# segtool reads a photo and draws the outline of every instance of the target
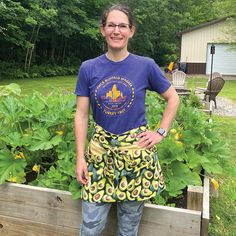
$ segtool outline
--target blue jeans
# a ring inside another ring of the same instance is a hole
[[[105,227],[107,221],[107,217],[112,203],[93,203],[82,201],[82,214],[83,220],[81,225],[80,236],[100,236]],[[138,236],[138,230],[141,219],[144,206],[144,202],[117,202],[117,216],[118,220],[117,225],[117,236]]]

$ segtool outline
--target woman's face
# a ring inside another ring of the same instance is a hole
[[[128,18],[126,14],[121,11],[117,10],[113,10],[108,14],[105,26],[101,26],[101,32],[102,34],[105,38],[107,43],[110,50],[119,50],[126,49],[127,51],[127,47],[129,39],[133,36],[135,31],[135,27],[133,26],[130,27]]]

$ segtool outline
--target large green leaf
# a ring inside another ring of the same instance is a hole
[[[170,196],[177,196],[177,195],[182,193],[182,190],[188,185],[201,185],[202,183],[200,178],[198,174],[194,172],[193,172],[183,163],[176,161],[175,161],[171,163],[170,168],[166,174],[166,175],[168,182],[167,187],[167,191],[168,191]]]
[[[58,160],[58,162],[59,170],[63,173],[73,177],[77,176],[75,174],[75,167],[76,163],[75,162],[75,158],[73,162],[71,161],[69,160],[71,159],[60,159],[62,160]]]
[[[4,86],[0,86],[0,96],[7,96],[11,94],[20,95],[21,91],[21,89],[19,85],[15,83],[11,83],[8,85]]]
[[[71,192],[73,199],[77,199],[81,197],[81,186],[75,178],[70,184],[69,187],[69,191]]]
[[[223,172],[223,170],[221,166],[217,163],[213,163],[209,162],[210,163],[203,163],[203,165],[202,165],[204,169],[207,173],[222,174]]]
[[[47,129],[39,127],[34,131],[34,134],[32,138],[32,144],[30,148],[28,148],[32,151],[41,150],[48,150],[59,144],[62,140],[62,137],[57,135],[51,138],[51,136]]]
[[[200,167],[202,167],[203,162],[204,163],[208,163],[210,162],[204,155],[200,155],[196,152],[193,150],[192,150],[188,153],[187,158],[187,163],[188,167],[192,169]]]
[[[162,164],[169,164],[173,161],[178,160],[180,161],[184,159],[185,155],[186,155],[184,151],[183,146],[178,145],[174,140],[170,139],[166,139],[165,142],[164,142],[159,145],[158,152],[159,155],[158,155]]]
[[[34,94],[30,96],[26,96],[22,99],[21,100],[22,105],[24,105],[26,110],[27,110],[27,117],[30,118],[34,118],[38,119],[40,115],[44,112],[45,104],[37,95],[38,94]]]
[[[2,136],[1,135],[0,140],[4,142],[4,146],[7,145],[11,145],[9,146],[16,148],[14,147],[20,146],[18,147],[23,146],[28,146],[31,142],[31,136],[30,134],[26,134],[23,136],[18,132],[11,132],[13,133],[8,133],[4,135],[6,136]]]
[[[3,183],[10,178],[25,175],[24,171],[24,167],[25,169],[27,163],[26,163],[25,159],[14,159],[14,158],[11,152],[7,150],[0,150],[0,184]]]
[[[17,124],[15,123],[19,121],[20,121],[21,118],[25,116],[25,112],[24,108],[21,104],[18,99],[12,96],[7,96],[2,102],[1,100],[0,109],[0,117],[2,118],[5,125],[12,127]]]
[[[70,161],[68,160],[75,159],[75,150],[76,152],[75,143],[74,141],[67,142],[63,141],[64,142],[61,142],[58,146],[56,150],[58,155],[58,159],[64,159]]]

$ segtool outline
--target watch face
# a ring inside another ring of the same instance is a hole
[[[164,135],[166,131],[164,129],[160,128],[159,127],[157,131],[160,135]]]

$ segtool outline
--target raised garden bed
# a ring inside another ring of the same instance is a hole
[[[79,235],[79,231],[81,218],[81,200],[73,200],[70,193],[66,191],[30,186],[21,184],[8,183],[0,185],[0,234],[4,236],[45,235],[70,236]],[[151,204],[146,204],[139,232],[140,236],[151,236],[155,235],[162,236],[206,236],[208,231],[209,211],[209,178],[204,178],[204,187],[197,187],[189,186],[188,190],[187,203],[189,209],[185,209],[155,205]],[[103,236],[115,235],[116,219],[115,207],[113,207],[110,213],[109,220]]]

